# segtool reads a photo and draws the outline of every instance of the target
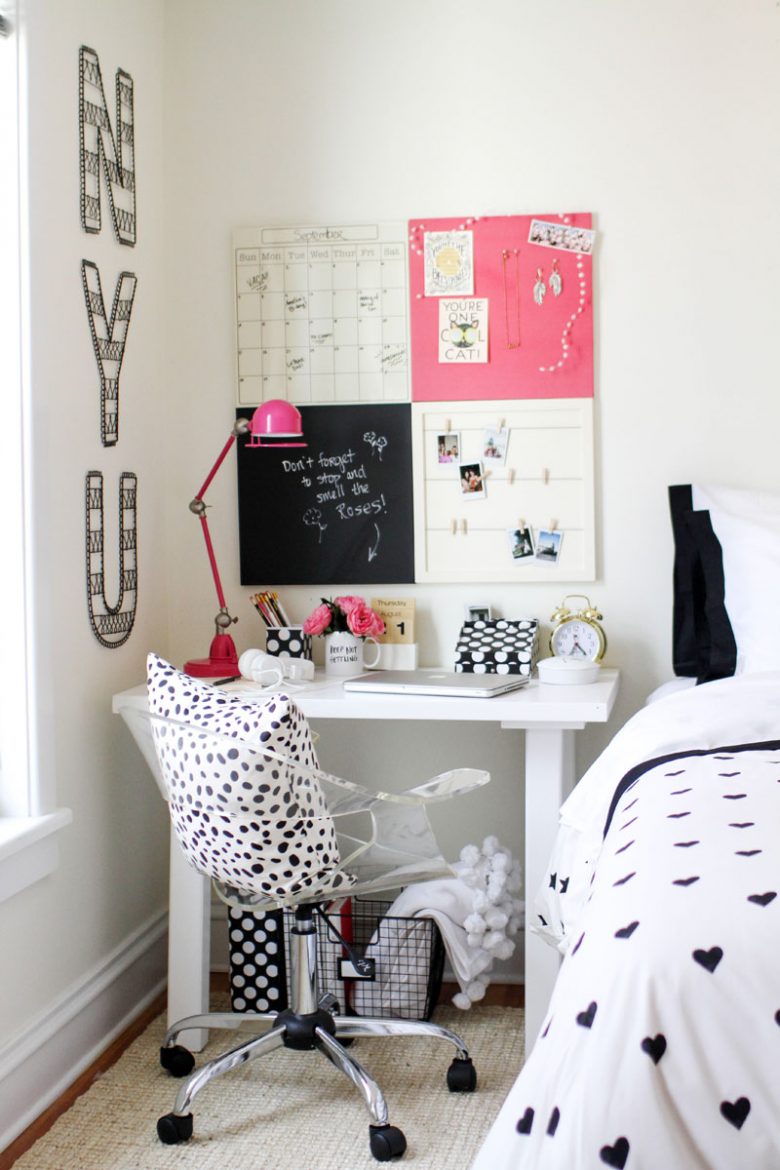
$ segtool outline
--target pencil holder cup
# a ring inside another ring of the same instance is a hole
[[[268,653],[283,658],[312,658],[312,635],[304,634],[301,626],[289,626],[269,628],[266,634],[266,649]]]

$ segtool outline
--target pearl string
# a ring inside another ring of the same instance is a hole
[[[586,300],[587,290],[583,257],[581,253],[576,253],[577,276],[579,288],[577,309],[569,317],[561,332],[561,357],[554,365],[544,366],[538,366],[539,372],[546,373],[552,373],[561,368],[570,356],[570,336],[573,326],[577,319],[584,311]],[[558,214],[558,218],[570,225],[572,221],[571,215]]]

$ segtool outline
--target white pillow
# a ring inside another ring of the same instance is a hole
[[[351,885],[355,878],[339,870],[340,856],[335,829],[316,775],[317,760],[306,719],[288,695],[279,692],[260,702],[229,694],[186,675],[152,653],[147,658],[147,682],[152,728],[153,739],[167,790],[171,819],[180,844],[193,867],[220,883],[227,895],[232,891],[263,895],[281,904],[299,902],[302,891],[310,891],[314,900],[321,891]],[[262,754],[265,749],[286,758],[288,766]]]
[[[768,625],[780,599],[780,495],[766,491],[693,484],[692,491],[694,509],[708,511],[713,530],[722,548],[725,585],[724,603],[737,646],[737,661],[735,674],[780,669],[780,640],[769,635]]]

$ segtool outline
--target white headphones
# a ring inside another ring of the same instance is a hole
[[[248,649],[241,654],[237,665],[242,676],[269,689],[278,687],[285,678],[299,682],[311,681],[314,677],[314,664],[308,659],[281,658],[257,649]]]

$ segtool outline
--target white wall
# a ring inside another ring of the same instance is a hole
[[[38,741],[44,799],[73,810],[73,823],[59,834],[61,862],[55,873],[0,905],[0,1148],[8,1126],[18,1127],[31,1100],[19,1100],[23,1078],[13,1066],[53,1025],[59,1036],[58,1050],[46,1056],[33,1090],[43,1096],[49,1081],[67,1073],[68,1044],[85,1051],[103,1038],[164,971],[163,911],[166,905],[167,814],[121,722],[111,714],[111,695],[142,679],[146,647],[163,639],[166,621],[164,536],[159,501],[164,495],[164,442],[157,406],[164,392],[161,374],[162,334],[162,10],[155,0],[142,0],[129,8],[115,0],[26,0],[22,30],[27,45],[30,164],[30,314],[32,334],[34,629],[34,669],[41,702]],[[104,198],[104,231],[96,237],[80,229],[78,74],[81,43],[98,51],[112,121],[116,68],[125,68],[135,79],[139,233],[135,249],[115,242]],[[115,601],[118,589],[117,538],[118,476],[125,469],[138,473],[140,594],[135,630],[124,648],[103,649],[91,634],[86,605],[84,530],[85,474],[94,468],[104,473],[108,600]],[[118,273],[127,268],[139,276],[120,386],[120,442],[111,450],[100,445],[99,383],[81,286],[81,258],[98,263],[109,312]],[[129,973],[147,939],[157,958],[113,1000],[104,980]],[[66,1029],[99,1001],[99,1008],[74,1037]]]
[[[605,614],[610,663],[625,673],[614,729],[671,670],[671,543],[665,487],[694,478],[780,487],[774,442],[780,417],[775,346],[780,241],[773,225],[780,192],[780,124],[777,116],[780,10],[772,0],[604,0],[587,6],[572,0],[486,0],[478,6],[459,0],[398,0],[394,3],[232,0],[216,16],[205,0],[170,0],[167,10],[166,202],[168,370],[187,457],[175,460],[169,505],[174,597],[170,648],[177,662],[207,649],[215,603],[200,536],[185,507],[229,430],[234,397],[230,231],[240,225],[592,209],[599,233],[596,267],[596,417],[598,581],[584,588]],[[446,835],[450,850],[520,816],[515,745],[464,735],[442,754],[419,726],[404,740],[401,770],[428,772],[465,757],[493,768],[495,785],[453,817]],[[570,585],[391,588],[417,598],[423,665],[449,661],[466,600],[487,600],[500,614],[548,617]],[[261,629],[238,579],[234,475],[226,473],[211,487],[211,521],[240,648],[261,643]],[[355,738],[355,767],[398,768],[398,735],[373,729]],[[351,766],[339,732],[323,727],[322,755],[333,768]],[[295,619],[304,618],[321,590],[299,587],[282,594]],[[578,738],[579,767],[590,762],[610,732],[597,729]]]

